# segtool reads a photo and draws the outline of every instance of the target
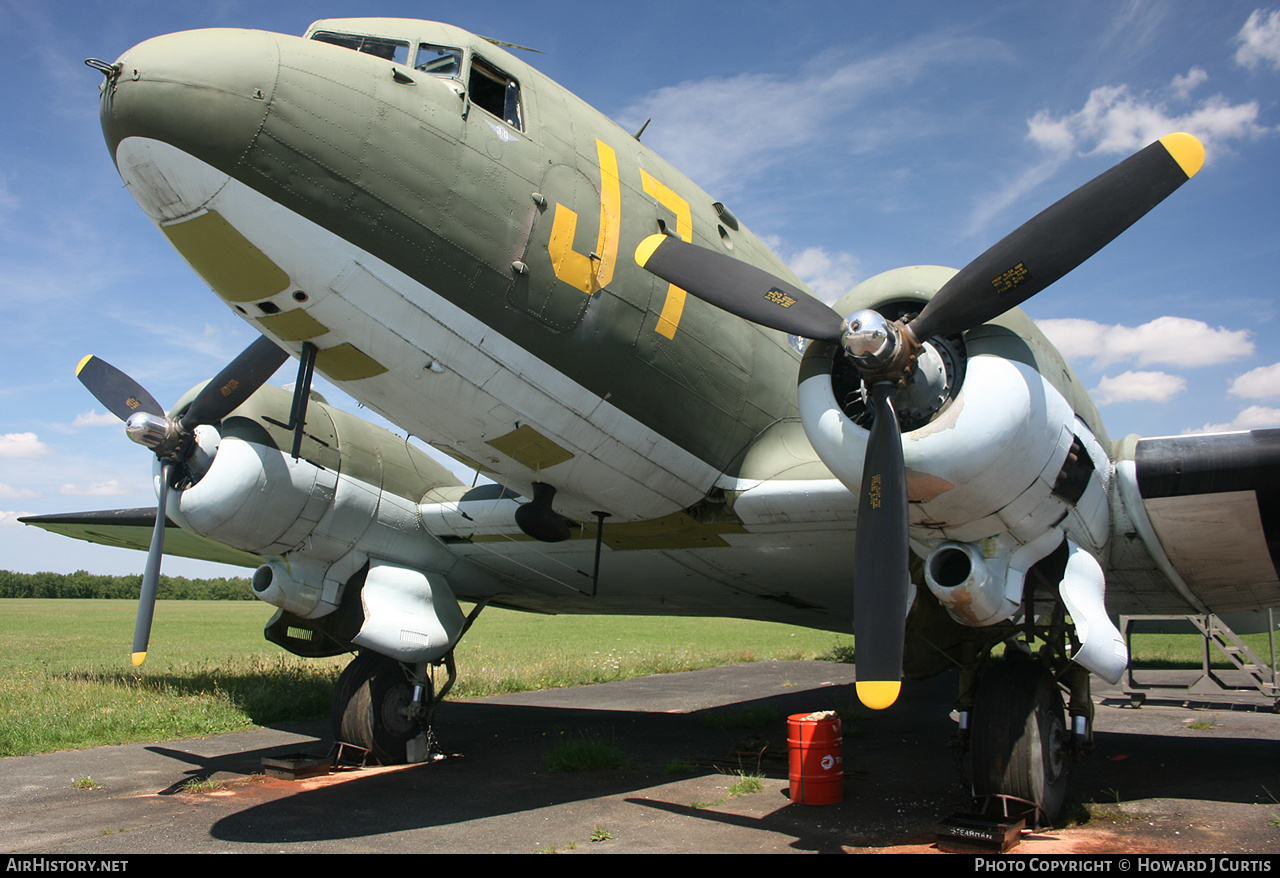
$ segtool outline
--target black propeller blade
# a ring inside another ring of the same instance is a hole
[[[92,355],[88,355],[81,360],[76,369],[76,375],[84,386],[113,414],[124,422],[132,415],[141,412],[163,418],[165,414],[163,407],[143,388],[133,379],[110,364]]]
[[[189,432],[200,424],[216,424],[256,392],[290,356],[267,337],[259,337],[243,351],[200,391],[180,421],[182,429]]]
[[[1176,133],[1151,144],[1080,187],[1018,228],[969,264],[939,290],[910,327],[917,340],[964,331],[988,321],[1032,297],[1084,262],[1176,190],[1199,170],[1205,157],[1202,144],[1190,134]]]
[[[133,667],[141,666],[146,658],[157,592],[167,519],[166,515],[167,497],[176,463],[171,459],[163,459],[161,463],[161,489],[159,493],[155,524],[142,580],[131,657]]]
[[[669,235],[655,234],[642,241],[636,253],[637,263],[657,276],[701,299],[754,323],[813,340],[835,341],[840,337],[842,318],[837,312],[805,292],[761,269],[725,254],[694,245]]]
[[[909,521],[900,429],[892,403],[898,384],[910,378],[921,343],[932,337],[961,333],[989,321],[1035,295],[1088,259],[1198,172],[1205,158],[1202,144],[1192,135],[1177,132],[1149,145],[1043,211],[975,259],[942,287],[911,323],[887,323],[871,312],[858,312],[846,320],[830,308],[773,275],[724,254],[663,235],[647,237],[636,250],[637,264],[694,296],[758,324],[814,340],[840,343],[869,388],[875,417],[865,454],[855,546],[854,598],[858,696],[869,706],[883,709],[894,702],[900,689],[904,623],[909,585]]]
[[[153,532],[141,586],[132,652],[132,665],[140,667],[146,656],[157,591],[167,520],[166,512],[168,493],[190,448],[192,434],[197,426],[219,422],[262,386],[289,356],[266,337],[259,337],[199,392],[180,421],[167,418],[163,409],[148,392],[129,376],[102,360],[90,355],[80,361],[75,372],[82,383],[109,411],[128,423],[130,437],[151,447],[160,459],[161,487]],[[133,419],[138,413],[149,416],[140,427],[151,427],[135,433]]]
[[[872,385],[872,402],[875,414],[865,454],[854,551],[854,604],[856,691],[863,704],[876,710],[893,705],[900,691],[905,622],[909,589],[908,500],[900,428],[894,408],[895,383],[883,380]]]

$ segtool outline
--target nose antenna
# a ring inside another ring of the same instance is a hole
[[[540,54],[547,54],[545,51],[496,39],[491,37],[482,36],[483,39],[495,45],[502,47]]]

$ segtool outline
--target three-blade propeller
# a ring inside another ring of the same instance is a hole
[[[159,403],[132,378],[104,361],[91,355],[81,360],[76,369],[78,379],[109,411],[126,422],[130,438],[151,448],[160,459],[160,487],[155,523],[141,586],[132,650],[132,664],[139,667],[146,657],[163,552],[168,492],[174,485],[191,449],[195,428],[201,425],[218,423],[263,385],[289,356],[266,337],[260,337],[240,354],[198,393],[180,420],[167,417]]]
[[[1203,164],[1204,148],[1194,136],[1177,132],[1149,145],[1033,217],[970,263],[942,287],[913,320],[888,322],[874,312],[860,311],[847,318],[783,280],[725,254],[659,234],[645,239],[636,250],[636,261],[648,271],[696,297],[755,323],[816,341],[839,342],[867,384],[874,417],[865,454],[856,534],[853,578],[857,692],[865,705],[878,709],[890,706],[900,693],[905,619],[909,589],[909,519],[901,431],[894,408],[894,394],[911,376],[921,344],[929,338],[961,333],[995,318],[1037,294],[1089,258],[1194,175]]]

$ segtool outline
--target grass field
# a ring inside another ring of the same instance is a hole
[[[332,685],[349,657],[302,660],[263,640],[262,629],[272,609],[256,602],[159,601],[145,667],[136,670],[128,663],[136,605],[133,601],[0,599],[0,757],[101,745],[194,737],[328,714]],[[600,682],[756,660],[833,658],[850,654],[853,637],[770,623],[669,617],[541,616],[488,608],[457,649],[459,679],[450,699]],[[1135,638],[1135,658],[1148,666],[1199,667],[1201,641],[1189,635],[1146,635]],[[1266,634],[1245,638],[1266,659]]]
[[[133,601],[0,599],[0,756],[206,735],[328,714],[332,685],[350,657],[313,660],[296,658],[263,639],[262,628],[273,610],[259,602],[159,601],[147,661],[140,670],[128,663],[136,605]],[[544,616],[487,608],[457,650],[459,681],[448,697],[463,698],[525,690],[578,685],[762,659],[812,659],[848,651],[852,637],[775,624],[722,619]]]

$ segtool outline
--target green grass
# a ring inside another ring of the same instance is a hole
[[[6,622],[0,630],[0,757],[100,745],[199,736],[326,714],[333,686],[343,661],[310,662],[289,655],[262,640],[261,627],[269,616],[266,607],[240,602],[158,602],[148,660],[142,668],[133,669],[128,657],[136,605],[131,601],[5,599],[0,604]]]
[[[546,758],[548,770],[554,772],[566,772],[591,771],[627,768],[629,760],[618,746],[605,738],[601,732],[591,731],[559,741]]]
[[[1201,667],[1203,656],[1203,640],[1199,635],[1183,634],[1135,634],[1132,639],[1133,663],[1135,667],[1153,669],[1197,669]],[[1240,636],[1242,641],[1265,663],[1270,661],[1269,637],[1265,632]],[[1210,649],[1210,668],[1227,669],[1233,666],[1217,649]]]
[[[136,603],[122,600],[0,599],[0,757],[110,744],[179,739],[327,715],[334,681],[350,657],[313,660],[296,658],[262,639],[262,627],[274,610],[256,601],[158,601],[147,663],[139,670],[128,663]],[[853,637],[771,623],[705,618],[594,616],[540,616],[490,608],[484,611],[457,651],[459,678],[450,699],[603,682],[756,660],[849,658]],[[1133,640],[1137,664],[1199,668],[1200,639],[1187,635],[1140,635]],[[1266,660],[1266,634],[1244,638]]]
[[[596,616],[543,616],[487,609],[456,651],[460,678],[451,695],[461,698],[615,681],[653,674],[681,672],[735,663],[775,659],[813,659],[830,657],[838,648],[852,644],[852,637],[779,624],[715,618]]]
[[[181,786],[181,790],[186,793],[191,794],[196,794],[212,792],[216,792],[225,789],[226,786],[224,782],[218,779],[210,777],[196,777],[189,780]]]
[[[729,786],[729,793],[731,797],[738,797],[764,791],[763,774],[747,774],[739,771],[739,779]]]
[[[315,660],[296,658],[262,639],[262,629],[273,609],[257,602],[159,601],[147,661],[139,670],[128,663],[136,603],[122,600],[2,599],[0,606],[5,622],[0,628],[0,757],[113,744],[195,737],[328,714],[333,683],[350,657]],[[486,609],[456,652],[460,678],[450,699],[577,685],[761,659],[810,659],[830,655],[853,638],[776,624],[732,620],[643,617],[542,616],[492,609]]]
[[[685,759],[672,759],[664,767],[664,773],[671,775],[690,775],[695,773],[697,769],[696,765],[692,761]]]
[[[689,807],[697,810],[718,807],[732,798],[740,797],[764,791],[764,778],[762,774],[739,771],[736,775],[737,780],[730,784],[726,795],[715,801],[692,801]]]

